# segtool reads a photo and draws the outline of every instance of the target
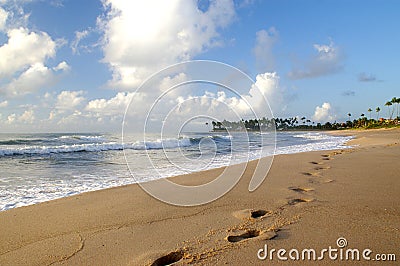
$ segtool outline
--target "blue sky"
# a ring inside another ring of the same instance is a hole
[[[382,110],[381,115],[387,117],[387,108],[382,105],[394,96],[400,97],[398,67],[400,42],[398,14],[400,7],[399,1],[340,1],[283,0],[269,1],[205,1],[132,1],[110,0],[99,1],[57,0],[0,0],[0,132],[95,131],[119,131],[125,109],[138,86],[150,75],[166,66],[188,60],[201,59],[220,61],[241,69],[254,80],[270,103],[274,115],[280,117],[305,116],[314,121],[345,121],[349,112],[355,117],[379,106]],[[184,100],[194,96],[202,96],[205,92],[192,90],[181,95]],[[138,103],[144,112],[150,103],[144,100]],[[171,79],[184,81],[190,77],[175,75]],[[219,110],[211,100],[206,110]],[[237,101],[227,96],[230,106]],[[243,95],[249,94],[250,87],[244,90]]]

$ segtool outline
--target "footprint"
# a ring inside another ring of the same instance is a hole
[[[321,159],[323,160],[330,160],[332,159],[328,157],[324,157],[324,158]]]
[[[267,215],[273,213],[270,211],[260,209],[258,210],[247,209],[243,209],[245,210],[236,211],[232,213],[236,218],[244,220],[249,219],[257,219],[265,217]]]
[[[315,189],[311,188],[297,187],[289,187],[290,190],[294,190],[293,191],[302,193],[305,192],[313,191]]]
[[[310,164],[320,165],[323,163],[320,163],[313,161],[309,163],[312,163]]]
[[[325,158],[330,157],[330,155],[324,154],[322,155],[321,156]]]
[[[308,172],[304,172],[301,174],[308,176],[312,176],[313,174]]]
[[[317,176],[318,178],[319,174],[320,173],[314,173],[306,172],[301,173],[306,176]]]
[[[326,167],[315,167],[314,170],[324,170],[329,169],[332,167],[328,166]]]
[[[252,238],[259,238],[263,240],[268,240],[272,239],[277,236],[276,232],[274,231],[267,231],[253,230],[249,230],[244,233],[240,235],[234,236],[229,236],[225,239],[228,241],[232,243],[238,242]]]
[[[183,258],[184,252],[182,251],[174,251],[155,260],[151,265],[152,266],[160,266],[169,265],[173,263],[177,262]]]
[[[298,198],[294,198],[296,199],[292,199],[288,201],[288,204],[291,205],[296,205],[300,203],[309,202],[314,201],[314,199],[310,199]]]
[[[268,214],[270,212],[263,210],[254,210],[256,211],[251,211],[251,218],[258,219],[256,218],[261,218]]]

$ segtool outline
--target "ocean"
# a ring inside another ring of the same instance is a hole
[[[353,137],[346,136],[333,136],[320,132],[301,132],[253,133],[235,132],[230,134],[224,133],[185,133],[178,137],[147,134],[145,139],[140,135],[125,135],[122,142],[121,136],[114,134],[8,134],[0,134],[0,207],[1,211],[95,190],[152,180],[214,168],[247,161],[274,154],[286,154],[320,150],[327,150],[348,148],[344,144]]]

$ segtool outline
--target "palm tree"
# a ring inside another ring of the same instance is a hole
[[[392,102],[391,101],[387,101],[385,104],[386,107],[387,105],[388,109],[388,114],[390,121],[392,117],[392,113],[390,111],[390,106],[392,106]]]
[[[372,109],[370,108],[367,110],[370,114],[370,121],[371,119],[371,115]]]
[[[376,108],[377,116],[377,120],[379,120],[379,112],[382,110],[378,107]]]
[[[349,121],[346,123],[351,126],[349,127],[353,127],[353,124],[351,120],[351,113],[346,114],[349,116]]]
[[[365,114],[363,113],[359,116],[361,116],[361,120],[360,125],[362,125],[362,121],[366,119],[364,119]],[[365,121],[365,125],[366,127],[366,123]]]
[[[399,108],[400,98],[393,97],[391,101],[392,104],[395,104],[396,102],[397,106],[397,114],[396,119],[399,115]],[[394,112],[394,105],[393,107],[393,114]]]

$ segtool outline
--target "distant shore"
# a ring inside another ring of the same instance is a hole
[[[328,151],[319,151],[277,156],[265,181],[255,192],[248,193],[248,184],[257,161],[250,162],[241,180],[231,191],[217,201],[199,207],[178,207],[165,204],[149,196],[137,184],[91,192],[25,207],[0,212],[0,265],[152,265],[163,265],[177,260],[177,265],[195,264],[206,265],[268,265],[281,263],[276,257],[271,261],[260,261],[256,253],[266,245],[271,249],[313,248],[321,250],[330,246],[336,247],[336,240],[340,237],[346,238],[349,248],[371,249],[374,253],[396,253],[399,261],[398,248],[400,244],[400,180],[398,176],[398,163],[400,159],[400,129],[381,129],[364,131],[328,131],[333,134],[357,136],[347,144],[354,145],[351,149]],[[210,181],[222,172],[224,168],[220,168],[172,178],[175,182],[188,185],[199,184]],[[338,263],[326,257],[321,263],[328,264]],[[362,261],[363,266],[371,262]]]

